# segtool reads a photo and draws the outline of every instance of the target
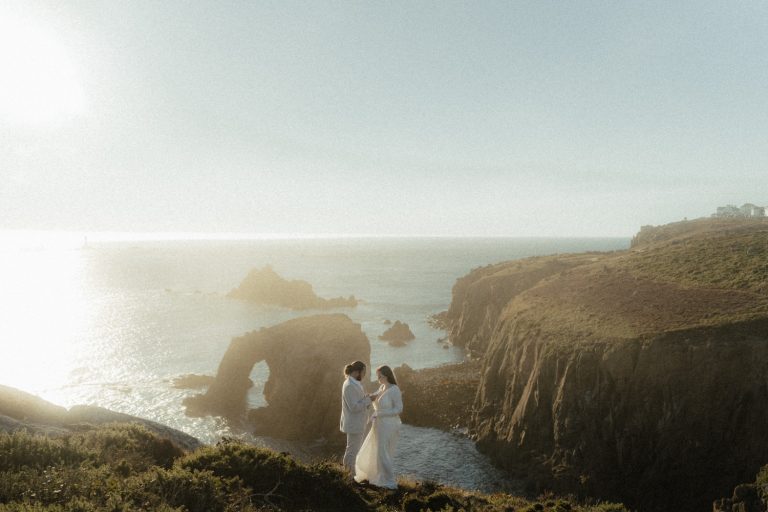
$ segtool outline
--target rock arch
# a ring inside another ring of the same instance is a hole
[[[330,314],[297,318],[274,326],[254,331],[233,339],[219,366],[216,377],[206,393],[185,399],[188,415],[197,416],[213,414],[240,420],[247,417],[259,434],[291,439],[332,438],[339,435],[340,395],[344,365],[358,358],[370,364],[370,342],[359,325],[343,314]],[[253,385],[249,377],[254,365],[265,360],[269,368],[269,377],[264,387],[266,407],[248,410],[246,400],[248,389]]]

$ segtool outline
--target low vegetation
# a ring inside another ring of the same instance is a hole
[[[0,512],[82,512],[101,511],[130,512],[144,510],[187,512],[338,510],[351,511],[499,511],[570,511],[617,512],[626,511],[622,506],[613,504],[580,505],[566,499],[546,498],[535,501],[503,494],[488,495],[444,487],[435,483],[402,481],[398,490],[390,491],[353,484],[338,465],[330,462],[300,464],[287,455],[228,440],[188,453],[139,425],[113,424],[57,437],[49,437],[22,432],[0,433]]]
[[[768,465],[765,465],[759,472],[754,482],[737,485],[734,489],[731,497],[716,500],[713,505],[713,512],[730,512],[734,511],[745,512],[763,512],[768,511]]]
[[[630,271],[640,276],[692,286],[727,289],[763,294],[768,293],[768,238],[765,231],[754,231],[726,237],[692,237],[672,242],[663,246],[632,254],[632,258],[626,260]]]

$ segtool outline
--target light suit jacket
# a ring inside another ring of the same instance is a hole
[[[368,420],[368,410],[371,404],[370,398],[366,397],[364,389],[361,383],[350,376],[345,381],[342,388],[342,409],[340,423],[340,430],[345,433],[364,434]]]

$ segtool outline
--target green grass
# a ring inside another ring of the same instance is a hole
[[[633,253],[631,259],[625,260],[633,273],[658,280],[671,281],[691,286],[749,291],[761,294],[768,293],[768,233],[759,232],[725,237],[688,239],[643,252]]]
[[[226,441],[187,453],[139,425],[115,424],[56,437],[48,437],[21,432],[0,434],[0,512],[83,512],[100,511],[131,512],[144,510],[200,512],[336,510],[370,512],[475,511],[621,512],[626,510],[622,506],[611,504],[585,505],[562,499],[543,499],[536,501],[504,494],[484,494],[445,487],[432,482],[412,482],[403,480],[397,490],[391,491],[352,484],[339,465],[328,461],[302,465],[287,455],[232,441]]]

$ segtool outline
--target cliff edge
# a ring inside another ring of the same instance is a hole
[[[768,246],[768,222],[718,219],[692,221],[654,229],[636,238],[630,250],[611,253],[556,256],[508,262],[473,271],[454,286],[454,300],[448,313],[452,339],[482,354],[482,370],[471,425],[480,449],[539,488],[619,500],[642,510],[689,510],[710,508],[711,502],[754,474],[768,458],[768,439],[763,430],[768,421]]]

